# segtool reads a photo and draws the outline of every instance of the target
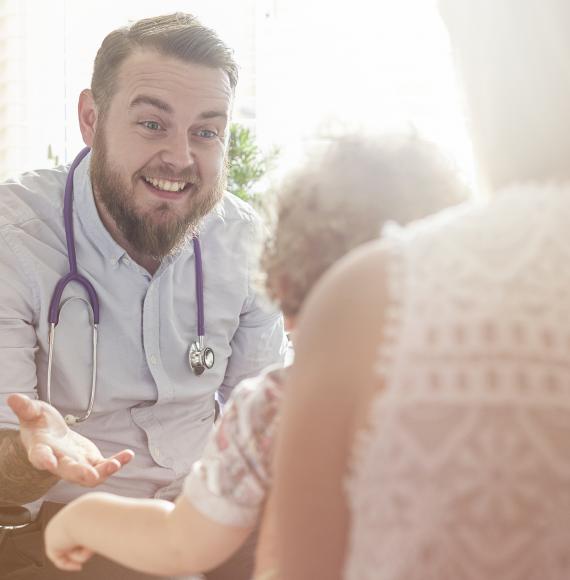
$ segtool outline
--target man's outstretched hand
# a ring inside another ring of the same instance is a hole
[[[37,470],[46,470],[66,481],[89,487],[93,487],[103,482],[130,461],[135,454],[129,450],[124,450],[108,458],[104,458],[97,447],[89,440],[69,428],[60,413],[52,406],[42,401],[33,400],[26,396],[14,393],[6,399],[9,405],[20,421],[20,436],[30,462]]]

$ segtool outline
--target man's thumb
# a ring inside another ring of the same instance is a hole
[[[8,404],[21,422],[28,422],[39,418],[42,412],[42,408],[38,401],[35,401],[24,395],[18,394],[12,394],[7,399]]]

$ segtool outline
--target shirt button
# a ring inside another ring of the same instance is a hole
[[[130,263],[130,259],[127,257],[125,257],[123,261],[123,262],[125,265],[129,265]]]
[[[150,355],[149,360],[152,365],[156,365],[158,361],[157,362],[157,357],[154,355]]]

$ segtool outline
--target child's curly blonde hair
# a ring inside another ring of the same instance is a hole
[[[384,222],[392,221],[403,225],[466,199],[466,188],[450,165],[434,145],[417,137],[395,136],[380,138],[345,136],[334,140],[319,154],[314,154],[304,165],[285,180],[277,196],[274,224],[262,252],[261,265],[265,288],[270,298],[277,302],[286,316],[297,315],[307,294],[323,273],[337,260],[356,246],[378,237]]]

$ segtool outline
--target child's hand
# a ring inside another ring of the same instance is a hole
[[[46,554],[56,567],[66,571],[80,571],[84,563],[93,556],[94,552],[78,544],[73,538],[68,530],[70,517],[71,513],[65,509],[53,517],[51,521],[49,522],[45,532],[45,546]]]

